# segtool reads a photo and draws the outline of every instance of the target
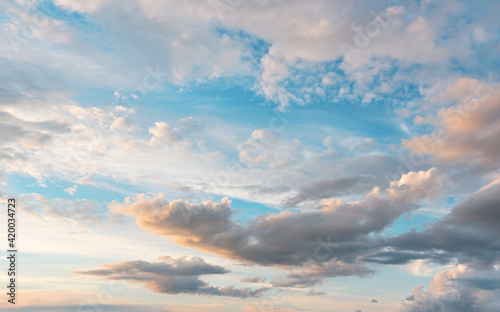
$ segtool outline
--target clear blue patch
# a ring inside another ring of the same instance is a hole
[[[397,219],[393,224],[382,232],[383,234],[388,235],[400,235],[408,232],[414,229],[417,231],[421,231],[428,227],[430,224],[439,220],[438,218],[431,216],[418,212],[414,212],[410,215],[406,214]]]
[[[42,17],[48,17],[62,21],[64,21],[70,25],[81,30],[89,32],[90,30],[97,31],[99,30],[96,25],[90,22],[86,16],[78,12],[73,11],[69,11],[59,6],[55,5],[52,0],[47,0],[39,3],[36,9],[32,12]]]
[[[270,212],[276,213],[280,211],[279,210],[263,204],[257,202],[253,202],[231,197],[230,200],[232,201],[231,206],[232,209],[235,210],[233,217],[234,221],[243,225],[250,221],[254,220],[256,216],[260,215],[264,215]],[[220,201],[222,197],[218,200]]]

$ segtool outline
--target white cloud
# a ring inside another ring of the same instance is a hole
[[[71,196],[75,196],[74,195],[76,192],[78,188],[78,186],[76,185],[71,186],[73,187],[69,187],[65,189],[64,188],[64,192],[65,192],[71,195]]]

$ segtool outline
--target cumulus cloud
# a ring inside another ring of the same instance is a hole
[[[258,128],[247,137],[225,121],[203,124],[195,117],[156,122],[140,129],[131,116],[135,110],[121,106],[98,107],[88,103],[106,101],[115,89],[117,104],[149,104],[165,96],[151,99],[166,87],[183,91],[223,77],[261,95],[255,101],[274,101],[282,111],[295,104],[322,103],[380,103],[385,94],[389,106],[404,102],[405,109],[426,110],[419,99],[437,89],[429,87],[445,77],[454,80],[459,72],[479,73],[490,63],[495,71],[498,27],[493,9],[476,9],[481,4],[463,1],[403,1],[395,6],[384,0],[328,1],[227,1],[230,10],[220,13],[211,1],[179,0],[123,0],[85,1],[55,0],[48,3],[37,1],[14,1],[0,4],[3,13],[0,60],[0,165],[7,174],[31,175],[43,186],[43,180],[71,180],[64,192],[75,196],[80,180],[97,187],[118,183],[153,181],[156,187],[167,182],[193,193],[195,189],[268,203],[317,208],[260,215],[247,222],[235,221],[236,212],[227,197],[219,202],[206,201],[197,204],[179,200],[167,201],[162,193],[155,197],[142,196],[112,205],[114,212],[134,216],[139,226],[171,239],[180,244],[247,263],[276,266],[290,271],[271,283],[285,287],[308,287],[322,283],[323,278],[352,275],[367,276],[373,273],[367,263],[392,264],[431,261],[443,264],[457,260],[470,268],[470,273],[453,273],[445,278],[465,289],[458,304],[456,293],[432,289],[413,294],[414,308],[432,307],[491,311],[489,306],[477,305],[499,286],[485,275],[475,276],[472,269],[490,270],[499,261],[498,182],[490,184],[455,207],[449,215],[423,229],[385,238],[381,233],[401,216],[419,209],[419,202],[439,196],[443,180],[436,169],[409,172],[399,180],[380,185],[385,170],[396,162],[391,145],[380,154],[370,139],[359,145],[349,138],[345,140],[346,153],[334,150],[333,137],[325,140],[326,151],[308,145],[309,133],[284,141],[268,130]],[[452,163],[481,166],[486,171],[498,170],[500,95],[493,85],[462,76],[433,99],[423,99],[439,112],[414,119],[416,125],[430,124],[436,131],[403,142],[407,148],[425,153],[442,168]],[[226,274],[195,259],[167,259],[164,264],[134,261],[108,265],[102,276],[144,283],[155,291],[169,293],[193,293],[248,297],[261,295],[257,290],[210,286],[198,277],[204,274]],[[20,195],[20,208],[41,218],[88,226],[104,222],[109,215],[99,204],[88,200],[49,199],[37,194]],[[237,161],[240,170],[224,183],[206,182],[212,171],[223,173],[230,157]],[[366,32],[376,32],[348,58],[342,44],[359,45],[360,31]],[[195,268],[204,267],[193,276],[182,270],[189,263]],[[364,198],[348,202],[344,196],[367,194]],[[51,7],[56,13],[46,18],[40,11]],[[263,282],[259,277],[253,277],[244,282]],[[446,23],[466,19],[450,28]],[[94,182],[104,176],[110,184]],[[412,115],[403,109],[400,114],[406,118]],[[33,32],[25,39],[26,27]],[[325,122],[313,129],[329,127]],[[96,269],[87,274],[100,275]],[[414,130],[404,127],[408,135]]]
[[[220,203],[208,201],[197,204],[179,200],[168,202],[163,193],[151,198],[141,194],[135,199],[128,198],[122,203],[115,203],[111,208],[113,212],[129,215],[135,217],[138,225],[160,235],[169,237],[176,243],[241,261],[247,263],[281,266],[304,266],[303,271],[295,273],[276,283],[282,285],[304,285],[308,286],[319,283],[322,278],[353,274],[365,276],[372,272],[356,259],[372,248],[377,248],[366,241],[369,234],[379,232],[403,214],[419,208],[417,202],[435,194],[443,180],[435,168],[425,172],[411,173],[402,177],[400,181],[391,185],[383,194],[377,189],[368,194],[364,200],[353,202],[331,199],[326,199],[320,209],[312,211],[293,212],[287,211],[258,217],[244,226],[231,220],[234,212],[230,206],[231,201],[225,197]]]
[[[450,311],[457,312],[492,312],[497,310],[500,303],[500,285],[496,282],[500,278],[500,274],[498,270],[488,271],[477,271],[460,264],[457,269],[447,271],[443,271],[437,274],[426,291],[423,286],[415,287],[407,303],[405,302],[399,312],[425,312],[429,311],[444,312]]]
[[[162,257],[168,262],[149,262],[140,260],[119,262],[105,265],[102,265],[102,269],[98,269],[85,271],[77,271],[76,273],[88,275],[101,276],[111,279],[122,280],[128,280],[134,282],[143,284],[155,293],[174,294],[186,293],[191,294],[205,295],[226,296],[242,298],[253,297],[258,297],[268,289],[262,288],[254,290],[247,288],[237,288],[233,286],[218,287],[212,286],[199,278],[203,275],[218,275],[230,272],[223,267],[209,264],[199,257],[194,257],[190,258],[184,257],[178,258]]]
[[[156,122],[153,127],[149,128],[149,132],[152,136],[150,140],[150,144],[161,144],[162,142],[167,143],[174,143],[182,141],[182,137],[177,133],[177,129],[173,128],[169,123],[161,121],[162,122]]]
[[[397,3],[360,0],[347,4],[336,1],[318,1],[314,3],[291,3],[282,0],[270,2],[262,1],[248,1],[223,5],[229,10],[220,11],[216,2],[172,1],[159,3],[151,1],[121,1],[110,0],[86,5],[77,4],[72,1],[56,1],[56,5],[66,10],[89,14],[97,26],[106,27],[113,36],[108,38],[108,45],[124,46],[138,59],[129,65],[127,71],[136,72],[145,68],[144,64],[161,64],[165,71],[165,80],[184,85],[226,76],[252,76],[255,82],[256,91],[269,100],[277,103],[282,110],[294,103],[303,104],[310,102],[311,97],[325,94],[325,86],[329,83],[310,83],[316,76],[315,68],[322,68],[322,63],[343,60],[345,56],[345,44],[355,46],[357,59],[353,62],[344,65],[344,70],[351,76],[362,76],[368,71],[372,71],[379,59],[389,58],[409,62],[432,64],[447,58],[455,51],[448,46],[435,43],[443,36],[441,28],[429,16],[450,14],[450,5],[434,6],[430,13],[425,6],[412,1]],[[102,57],[97,49],[92,49],[96,60],[104,59],[115,66],[107,66],[114,75],[119,76],[115,68],[127,55],[115,59]],[[254,53],[250,48],[258,40],[264,41],[268,47],[267,53]],[[139,27],[131,27],[122,20],[134,20]],[[311,69],[308,79],[303,79],[304,69]],[[167,45],[159,44],[157,38],[172,43]],[[104,62],[97,62],[94,67],[105,67]],[[302,80],[300,88],[294,85],[298,79]],[[127,31],[129,40],[120,40]],[[335,91],[328,95],[332,97],[339,92]],[[364,39],[358,41],[360,31]],[[372,91],[370,100],[376,96]],[[222,34],[216,29],[225,29]],[[416,14],[405,14],[415,10]],[[127,80],[127,85],[134,86]],[[109,14],[110,10],[117,14]]]
[[[49,18],[50,22],[62,23],[58,29],[67,29],[69,41],[55,41],[57,49],[45,46],[42,40],[30,40],[27,49],[21,49],[20,54],[10,53],[1,61],[9,71],[0,74],[5,84],[1,105],[14,103],[26,105],[23,115],[42,116],[57,116],[69,124],[67,137],[45,131],[38,133],[24,132],[17,141],[40,149],[24,156],[19,146],[2,148],[5,164],[10,170],[38,177],[58,175],[58,178],[75,180],[84,175],[105,175],[113,168],[112,176],[121,181],[141,175],[157,175],[169,180],[186,173],[188,166],[177,159],[201,159],[200,167],[192,170],[199,175],[188,180],[203,180],[206,175],[198,174],[208,169],[221,170],[230,154],[212,148],[210,138],[195,139],[187,136],[200,127],[189,116],[178,121],[160,121],[149,128],[151,136],[145,141],[143,135],[132,136],[134,121],[111,108],[80,106],[74,100],[75,86],[92,89],[96,85],[106,90],[121,90],[118,95],[127,94],[136,87],[144,87],[143,82],[153,83],[156,79],[149,79],[158,63],[163,81],[153,90],[148,90],[147,98],[170,82],[183,85],[208,81],[225,76],[249,76],[262,88],[282,88],[292,96],[302,89],[319,96],[326,87],[339,87],[344,75],[324,67],[323,61],[335,61],[343,56],[339,43],[352,41],[355,35],[351,25],[369,22],[372,18],[359,13],[356,5],[322,1],[312,4],[278,2],[246,1],[225,14],[222,20],[212,4],[189,1],[172,1],[161,3],[150,1],[108,1],[79,4],[72,1],[55,1],[55,11],[67,10],[86,16],[89,27],[107,30],[93,34],[95,41],[79,40],[80,29],[57,17]],[[273,149],[259,150],[258,141],[264,139],[260,130],[244,143],[227,134],[235,129],[216,129],[224,134],[227,146],[238,145],[239,161],[250,169],[296,170],[262,179],[263,172],[251,170],[231,179],[235,182],[230,189],[209,185],[206,191],[248,198],[260,195],[266,203],[279,204],[294,194],[281,194],[290,190],[299,193],[308,189],[300,184],[303,180],[309,182],[308,172],[323,172],[316,182],[321,183],[332,177],[349,173],[336,174],[330,160],[328,169],[317,163],[330,155],[314,156],[298,139],[273,145]],[[389,157],[372,155],[363,159],[339,161],[337,167],[352,166],[357,161],[363,174],[383,169],[375,161],[387,163]],[[429,29],[422,20],[405,22],[394,16],[391,27],[411,28],[415,33],[426,33]],[[145,163],[136,161],[159,153],[148,148],[172,146],[178,147],[168,156]],[[359,1],[362,8],[386,11],[389,4],[383,1],[371,2]],[[195,154],[184,153],[184,147],[199,147]],[[293,90],[287,89],[295,83],[287,81],[290,74],[298,87]],[[269,90],[270,99],[280,102],[274,91]],[[57,111],[60,107],[71,116],[63,116]],[[9,11],[14,20],[19,10]],[[308,78],[298,72],[310,70]],[[95,42],[106,42],[105,49]],[[407,34],[396,38],[409,40]],[[38,4],[34,2],[32,9],[36,11]],[[51,137],[59,139],[52,145]],[[296,16],[291,23],[288,16]],[[433,42],[429,36],[427,46]],[[390,27],[385,29],[392,34]]]

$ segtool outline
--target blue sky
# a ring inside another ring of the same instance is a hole
[[[500,94],[498,84],[500,42],[499,3],[492,1],[325,1],[246,0],[240,1],[118,0],[10,0],[0,4],[0,82],[0,197],[15,197],[19,203],[20,266],[22,282],[18,306],[14,309],[2,300],[0,307],[8,311],[277,311],[301,311],[378,312],[460,311],[492,312],[500,302],[500,290],[491,281],[499,275],[500,260],[498,218]]]

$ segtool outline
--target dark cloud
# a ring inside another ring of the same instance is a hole
[[[244,225],[236,223],[232,220],[233,211],[227,198],[218,203],[208,201],[198,204],[194,204],[178,200],[169,202],[161,195],[154,198],[140,196],[134,201],[128,198],[124,204],[117,204],[112,208],[114,212],[135,216],[139,226],[173,239],[176,243],[245,262],[264,265],[299,266],[306,264],[327,262],[325,276],[349,275],[354,274],[365,276],[372,271],[363,268],[356,260],[367,248],[372,248],[366,240],[369,234],[379,232],[403,214],[418,208],[417,201],[438,194],[441,178],[437,170],[432,169],[426,172],[412,172],[395,182],[383,193],[376,189],[363,200],[351,203],[333,199],[325,200],[323,205],[319,210],[296,212],[288,211],[260,216]],[[291,281],[286,283],[303,284],[300,276],[293,276]],[[326,248],[327,257],[323,257],[317,249]],[[316,275],[319,280],[322,275]]]
[[[500,289],[498,265],[500,258],[500,230],[498,226],[500,222],[500,184],[498,180],[484,187],[461,203],[455,206],[449,215],[420,232],[413,231],[386,240],[387,245],[398,249],[398,252],[386,253],[387,259],[386,263],[392,262],[405,263],[413,258],[426,259],[443,264],[447,262],[457,261],[462,264],[457,269],[438,273],[426,292],[421,286],[414,289],[411,296],[406,298],[407,303],[403,304],[402,312],[426,312],[431,311],[442,312],[446,311],[461,312],[485,312],[496,311],[500,305]],[[384,254],[379,253],[379,257]]]
[[[134,261],[127,261],[105,265],[100,269],[75,272],[81,274],[100,276],[118,280],[128,280],[143,284],[154,292],[158,293],[173,294],[177,294],[184,293],[206,295],[227,296],[243,298],[252,297],[259,297],[268,288],[262,288],[254,290],[247,288],[237,288],[233,286],[219,287],[210,286],[208,283],[198,278],[202,275],[223,274],[230,272],[222,267],[209,264],[202,259],[197,257],[188,258],[184,257],[176,259],[163,257],[170,262],[158,262],[154,263],[140,260]]]
[[[382,264],[401,265],[407,264],[415,260],[429,259],[436,263],[444,264],[448,263],[453,256],[452,254],[445,252],[440,252],[439,254],[427,253],[423,253],[419,251],[407,251],[394,250],[390,251],[378,251],[363,259],[367,262]],[[393,247],[389,246],[386,246],[378,241],[375,240],[371,242],[376,245],[377,243],[379,248],[387,247],[385,249]]]
[[[488,278],[485,277],[481,278],[458,278],[452,279],[450,280],[458,282],[458,284],[468,287],[476,288],[486,290],[496,290],[500,289],[500,280],[494,279],[491,277]]]
[[[479,268],[491,267],[500,261],[499,215],[500,199],[500,183],[495,183],[483,188],[455,207],[449,215],[420,232],[412,231],[396,236],[386,237],[377,234],[403,214],[418,208],[417,202],[438,193],[441,179],[436,170],[432,169],[426,172],[411,172],[395,182],[382,194],[376,190],[367,195],[365,199],[351,203],[333,199],[324,200],[321,209],[297,212],[288,211],[260,216],[244,225],[232,221],[233,211],[227,198],[218,203],[208,201],[196,205],[180,201],[167,202],[162,195],[152,199],[142,195],[134,201],[127,199],[125,203],[114,206],[114,211],[136,217],[138,225],[161,235],[171,237],[176,243],[241,261],[245,263],[277,266],[291,271],[283,276],[275,278],[271,283],[276,287],[309,287],[320,284],[326,278],[352,275],[369,276],[374,272],[365,265],[369,263],[390,264],[407,264],[415,260],[425,260],[440,264],[447,264],[455,261]],[[484,287],[493,287],[494,284],[484,282]]]
[[[464,263],[480,267],[490,267],[500,261],[500,203],[500,185],[497,181],[475,193],[461,203],[454,207],[450,214],[441,220],[432,224],[426,229],[420,232],[412,231],[386,240],[385,245],[397,249],[393,252],[379,253],[371,257],[368,261],[383,263],[401,264],[416,259],[428,259],[441,264],[458,259],[459,263]]]

